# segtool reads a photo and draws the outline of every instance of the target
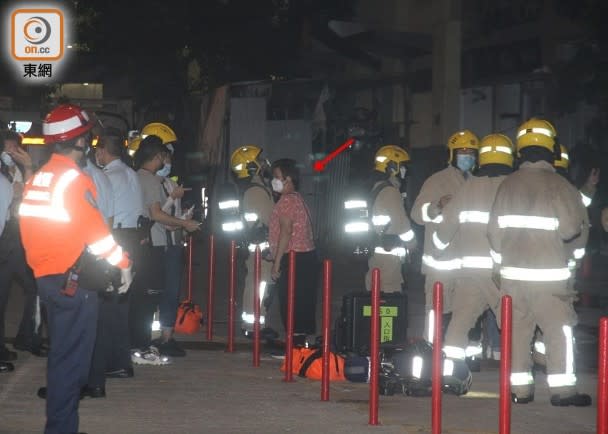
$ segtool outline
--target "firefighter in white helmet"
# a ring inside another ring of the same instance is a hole
[[[501,134],[490,134],[481,141],[479,152],[479,168],[475,175],[467,180],[464,185],[445,208],[443,213],[444,221],[433,234],[433,241],[439,250],[444,250],[450,245],[457,253],[461,268],[455,272],[454,295],[452,306],[452,316],[446,332],[444,351],[446,357],[463,360],[467,357],[476,357],[481,354],[481,347],[468,345],[467,333],[475,325],[477,318],[489,308],[496,313],[500,300],[497,284],[492,279],[493,263],[490,246],[487,237],[487,227],[490,213],[498,188],[508,174],[512,171],[514,159],[514,146],[509,138]],[[497,352],[500,345],[494,344]],[[488,320],[496,322],[492,316]]]
[[[233,152],[230,162],[231,168],[236,178],[242,200],[242,216],[244,220],[246,247],[249,253],[245,264],[246,268],[245,284],[242,296],[242,330],[245,336],[251,337],[253,332],[254,314],[253,306],[254,282],[255,251],[258,246],[262,254],[260,282],[260,323],[264,325],[267,317],[264,298],[271,276],[272,262],[265,259],[269,250],[268,235],[269,219],[274,205],[271,192],[264,182],[263,173],[265,164],[260,158],[263,149],[253,145],[246,145],[240,147]],[[264,337],[271,338],[269,328],[264,327],[263,332]]]
[[[518,171],[508,176],[500,186],[490,217],[488,233],[499,275],[501,293],[511,295],[513,302],[513,344],[511,386],[512,401],[516,403],[528,403],[534,399],[534,378],[531,371],[530,343],[537,325],[543,331],[547,353],[547,379],[551,394],[551,404],[555,406],[587,406],[591,404],[591,396],[577,392],[574,359],[573,327],[577,320],[573,305],[573,293],[568,288],[568,280],[571,276],[565,242],[581,235],[585,223],[580,213],[581,195],[568,181],[556,173],[553,164],[559,149],[555,141],[556,131],[547,120],[531,119],[519,127],[517,135],[517,149],[521,163]]]
[[[366,278],[366,289],[371,291],[371,276],[373,268],[379,268],[381,273],[381,290],[385,292],[400,292],[403,284],[402,261],[406,255],[407,249],[415,248],[415,235],[411,227],[410,221],[406,213],[400,189],[402,183],[405,179],[407,172],[407,166],[410,161],[409,154],[401,147],[394,145],[387,145],[379,149],[375,156],[375,174],[378,178],[372,189],[371,221],[375,234],[376,243],[373,249],[373,253],[368,262],[369,269]]]
[[[440,252],[434,245],[432,239],[433,234],[443,220],[443,209],[460,189],[475,167],[479,143],[477,136],[469,130],[463,130],[455,133],[448,140],[447,147],[449,151],[448,167],[434,174],[425,181],[412,208],[411,217],[417,223],[425,227],[424,253],[422,259],[422,273],[426,275],[425,286],[425,330],[427,339],[432,342],[432,318],[434,314],[432,307],[433,286],[435,282],[440,281],[443,285],[444,296],[443,305],[443,313],[451,313],[451,303],[453,287],[453,272],[459,268],[460,263],[450,247]]]

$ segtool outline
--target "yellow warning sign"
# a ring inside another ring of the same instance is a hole
[[[379,311],[379,316],[382,317],[397,317],[398,315],[398,307],[396,306],[380,306]],[[369,306],[363,306],[363,316],[366,317],[371,317],[371,306],[367,305]]]
[[[381,340],[380,338],[381,343],[388,342],[392,341],[393,337],[393,318],[389,316],[387,317],[381,317],[380,322],[380,334]]]

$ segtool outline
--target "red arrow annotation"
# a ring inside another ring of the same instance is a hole
[[[313,163],[313,171],[320,172],[324,170],[327,164],[345,150],[355,143],[355,138],[350,138],[341,145],[321,160],[318,160]]]

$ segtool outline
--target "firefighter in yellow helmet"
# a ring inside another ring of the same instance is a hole
[[[487,234],[487,226],[491,209],[498,189],[505,178],[512,170],[514,163],[514,146],[509,138],[501,134],[490,134],[482,139],[479,149],[479,167],[474,176],[470,177],[443,210],[443,221],[433,234],[433,240],[438,250],[443,251],[449,247],[458,253],[456,257],[460,262],[460,268],[454,272],[454,296],[452,306],[452,317],[447,328],[444,350],[446,357],[455,360],[469,360],[476,366],[481,355],[481,345],[469,345],[468,332],[475,324],[479,316],[489,309],[496,313],[500,301],[498,289],[492,277],[493,271],[493,260]],[[488,319],[490,326],[495,332],[490,338],[493,358],[499,359],[500,345],[495,316],[491,314]]]
[[[579,192],[565,179],[555,172],[553,165],[557,149],[555,128],[547,120],[531,119],[519,126],[517,137],[517,149],[520,159],[519,169],[505,179],[499,188],[489,219],[488,236],[498,272],[501,292],[513,298],[513,343],[511,385],[512,400],[516,403],[528,403],[534,399],[534,378],[531,371],[530,343],[537,326],[542,330],[547,351],[547,380],[551,393],[550,403],[555,406],[587,406],[591,404],[591,396],[577,392],[574,362],[573,327],[577,320],[573,305],[573,294],[568,288],[568,280],[572,276],[565,242],[581,235],[585,222],[580,213],[581,200]]]
[[[377,241],[373,247],[373,253],[368,262],[369,269],[366,278],[366,289],[371,290],[371,276],[373,268],[379,268],[381,273],[381,290],[385,292],[398,292],[402,289],[403,281],[401,266],[408,250],[415,246],[415,235],[411,227],[410,221],[406,213],[400,189],[401,185],[405,180],[410,160],[409,154],[401,147],[394,145],[387,145],[379,149],[375,156],[375,180],[371,194],[371,221],[375,237]]]
[[[233,153],[230,160],[230,166],[236,179],[242,201],[241,213],[244,220],[246,247],[249,253],[246,263],[246,273],[245,284],[242,297],[242,332],[248,337],[252,336],[254,318],[253,303],[255,249],[259,246],[262,253],[260,295],[261,306],[260,315],[260,321],[263,326],[267,319],[264,297],[267,288],[271,281],[272,262],[266,260],[269,247],[268,240],[268,231],[270,215],[274,204],[271,191],[264,182],[264,172],[267,168],[267,163],[260,158],[262,151],[260,147],[252,145],[246,145],[238,148]],[[268,338],[272,332],[268,327],[264,327],[263,335]]]
[[[453,271],[458,269],[460,264],[455,254],[449,247],[442,251],[438,251],[431,238],[443,220],[442,212],[454,194],[457,193],[475,168],[479,146],[479,141],[476,135],[467,129],[455,133],[448,139],[447,146],[449,153],[448,167],[430,176],[424,183],[412,207],[411,216],[415,222],[425,227],[424,250],[422,260],[422,273],[426,275],[425,284],[425,336],[432,342],[432,318],[434,314],[432,307],[433,284],[437,281],[442,282],[444,291],[443,309],[445,314],[451,312],[451,308],[453,285]]]

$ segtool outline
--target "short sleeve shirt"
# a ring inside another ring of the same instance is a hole
[[[288,217],[293,223],[292,235],[287,247],[287,251],[293,250],[296,252],[307,252],[315,249],[311,219],[309,209],[301,195],[297,193],[283,194],[273,209],[270,220],[269,237],[269,241],[271,250],[274,255],[278,246],[280,231],[280,217]]]
[[[140,182],[143,195],[144,209],[144,215],[150,219],[150,207],[157,201],[161,207],[164,203],[166,198],[163,191],[162,186],[163,178],[144,169],[140,169],[137,173],[139,177]],[[156,222],[151,229],[152,245],[157,246],[167,246],[166,234],[162,225]]]

